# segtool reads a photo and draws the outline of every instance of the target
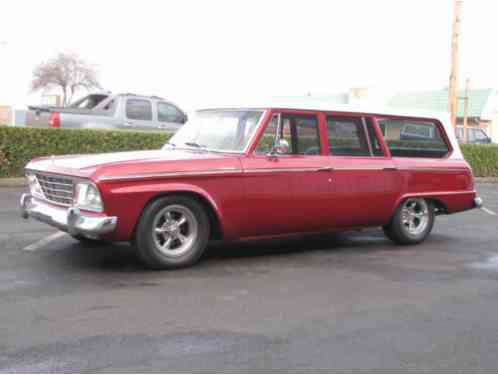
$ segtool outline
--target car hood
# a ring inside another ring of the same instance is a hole
[[[130,176],[183,171],[200,171],[222,169],[239,169],[240,163],[236,155],[224,154],[193,150],[167,149],[169,150],[137,151],[82,155],[74,155],[43,157],[32,160],[25,169],[89,178],[97,180]]]

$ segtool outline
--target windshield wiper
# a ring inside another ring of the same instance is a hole
[[[176,144],[170,142],[166,142],[166,145],[173,147],[176,147]]]

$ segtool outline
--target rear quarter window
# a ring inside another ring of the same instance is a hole
[[[158,102],[157,105],[158,117],[158,121],[163,122],[183,123],[183,116],[173,105],[163,102]]]
[[[397,157],[441,158],[447,155],[449,151],[448,145],[441,133],[440,127],[434,122],[408,119],[379,119],[379,125],[388,148],[392,156]]]

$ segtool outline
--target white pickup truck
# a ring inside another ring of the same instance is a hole
[[[91,94],[66,107],[28,106],[30,111],[27,116],[27,123],[32,126],[44,126],[54,128],[79,128],[110,129],[151,130],[157,131],[162,130],[175,131],[187,121],[187,114],[174,104],[162,98],[155,96],[143,96],[132,94]]]

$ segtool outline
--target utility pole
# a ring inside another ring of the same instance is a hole
[[[455,132],[456,132],[457,113],[458,105],[457,91],[458,89],[457,85],[458,75],[458,49],[460,30],[460,20],[462,1],[460,0],[454,0],[454,14],[452,30],[451,55],[451,70],[449,82],[448,105],[448,109],[451,115],[451,123]]]
[[[465,93],[463,98],[464,100],[464,110],[463,125],[464,143],[468,143],[468,135],[467,131],[468,125],[468,120],[469,100],[469,92],[470,80],[468,77],[466,80],[465,89]]]

